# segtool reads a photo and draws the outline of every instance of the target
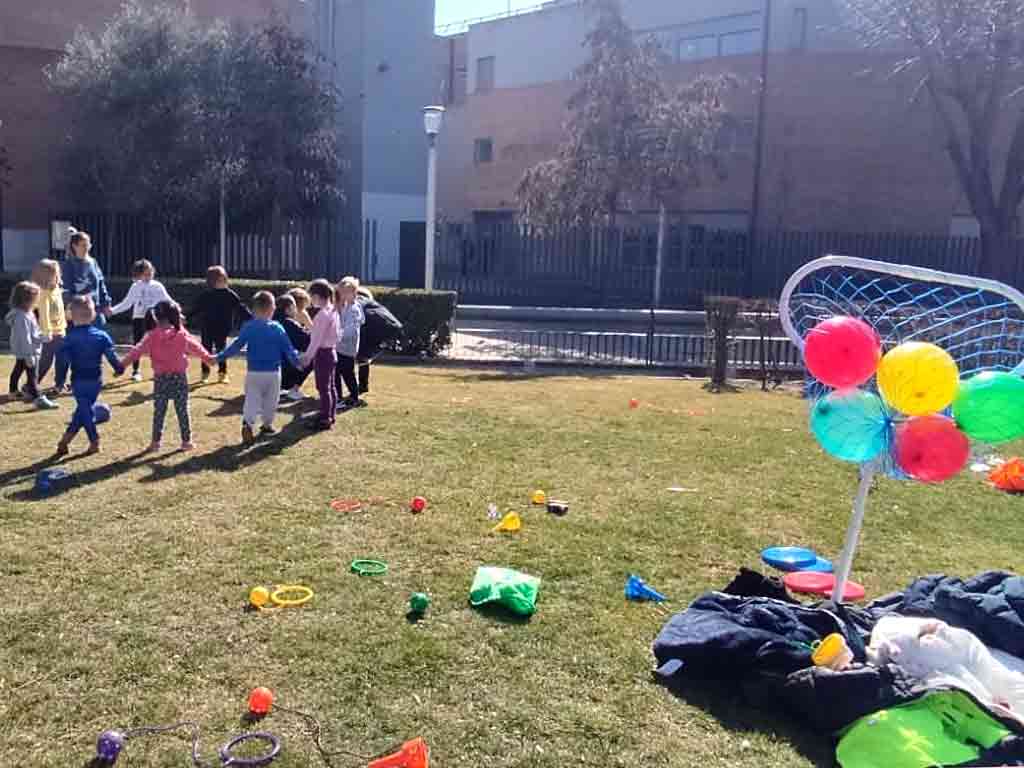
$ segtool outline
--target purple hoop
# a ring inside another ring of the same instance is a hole
[[[236,766],[240,768],[258,768],[269,764],[280,754],[281,746],[278,738],[267,732],[255,732],[239,735],[220,748],[220,757],[223,767]],[[262,756],[250,758],[236,758],[231,754],[233,750],[246,741],[261,741],[267,743],[270,747],[270,751]]]

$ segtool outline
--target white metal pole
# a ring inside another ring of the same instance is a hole
[[[875,463],[862,465],[858,491],[853,504],[853,513],[847,531],[844,547],[836,574],[832,598],[835,603],[841,603],[844,590],[850,575],[853,560],[863,522],[867,498],[876,472]]]
[[[225,194],[225,184],[222,177],[220,187],[219,210],[219,230],[220,252],[220,265],[226,265],[226,217]]]
[[[434,287],[436,207],[436,136],[429,136],[428,167],[426,226],[425,271],[425,288],[432,291]]]
[[[667,219],[667,211],[664,203],[659,203],[659,214],[655,271],[654,280],[653,305],[655,309],[660,308],[663,272],[664,249],[666,237]]]

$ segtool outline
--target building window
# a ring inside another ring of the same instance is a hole
[[[807,46],[807,38],[808,12],[806,7],[798,7],[793,9],[791,48],[795,50],[805,50]]]
[[[492,163],[493,159],[493,139],[489,138],[483,138],[481,139],[476,139],[474,143],[474,160],[476,164]]]
[[[476,64],[476,92],[482,92],[494,90],[495,84],[495,56],[478,58]]]
[[[712,35],[680,39],[678,43],[677,50],[677,59],[681,61],[694,60],[712,58],[718,55],[718,38]]]
[[[719,52],[721,56],[727,56],[749,54],[758,52],[761,48],[761,32],[758,28],[721,35],[719,39]]]

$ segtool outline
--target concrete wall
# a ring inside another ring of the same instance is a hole
[[[948,233],[953,215],[967,210],[928,104],[911,98],[917,83],[912,76],[890,77],[895,58],[861,52],[775,53],[770,58],[762,206],[763,226],[813,230]],[[563,82],[470,95],[465,105],[451,110],[441,144],[439,197],[444,215],[462,220],[478,210],[513,209],[516,187],[525,168],[551,156],[561,139],[573,82]],[[727,179],[707,179],[702,187],[689,193],[679,207],[709,221],[741,221],[752,205],[753,146],[734,151],[726,161]],[[739,117],[754,118],[759,55],[679,65],[673,71],[681,79],[729,70],[742,77],[747,84],[731,96],[729,107]],[[484,137],[493,139],[494,162],[474,164],[473,141]]]

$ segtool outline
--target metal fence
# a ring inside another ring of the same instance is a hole
[[[654,291],[657,232],[654,226],[569,228],[553,232],[537,232],[513,223],[469,224],[448,222],[439,226],[436,265],[436,287],[458,291],[461,303],[597,307],[650,307]],[[661,307],[701,309],[706,295],[723,295],[754,298],[776,298],[787,278],[802,265],[830,252],[970,274],[980,274],[981,248],[979,239],[895,234],[876,235],[821,232],[765,231],[753,237],[746,231],[714,230],[694,226],[670,228],[667,235],[662,274]],[[1009,249],[1014,264],[1002,265],[1000,278],[1024,287],[1024,240],[1013,240]]]
[[[54,216],[90,233],[93,241],[93,254],[105,271],[111,274],[130,274],[130,266],[136,259],[147,258],[155,262],[160,273],[168,277],[201,277],[209,265],[221,264],[233,275],[239,277],[269,277],[276,274],[283,278],[333,277],[348,273],[366,274],[376,245],[377,222],[366,220],[361,230],[342,219],[284,219],[281,225],[279,254],[275,251],[270,218],[242,223],[228,222],[225,256],[220,253],[219,221],[215,220],[194,224],[180,231],[170,231],[136,215],[80,212],[63,212]]]

